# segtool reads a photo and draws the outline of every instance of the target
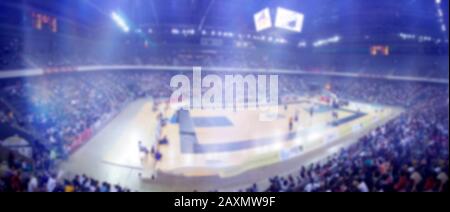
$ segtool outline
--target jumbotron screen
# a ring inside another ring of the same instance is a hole
[[[40,31],[41,30],[47,30],[47,29],[52,32],[57,32],[58,30],[58,20],[57,18],[43,13],[37,12],[33,12],[31,13],[33,28]]]
[[[277,9],[276,16],[275,27],[299,33],[302,32],[304,19],[304,15],[301,13],[283,8],[279,7]]]
[[[261,11],[255,14],[254,17],[255,27],[258,32],[268,29],[272,27],[272,21],[271,17],[270,10],[269,8],[266,8]]]

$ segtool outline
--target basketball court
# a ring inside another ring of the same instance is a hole
[[[74,173],[84,173],[89,176],[140,191],[208,191],[212,190],[233,191],[258,183],[259,186],[264,186],[269,177],[295,172],[303,165],[322,160],[335,153],[341,148],[356,142],[359,137],[402,113],[402,109],[393,107],[352,102],[343,107],[336,108],[305,98],[299,98],[299,100],[267,111],[253,110],[234,111],[230,110],[183,110],[171,107],[165,102],[156,102],[151,99],[143,99],[132,103],[127,107],[92,139],[71,156],[62,166],[67,175]],[[161,160],[156,161],[153,155],[140,152],[139,145],[140,140],[147,149],[161,153]],[[167,143],[158,143],[166,137]],[[159,116],[164,123],[160,125]],[[261,121],[268,118],[273,121]]]

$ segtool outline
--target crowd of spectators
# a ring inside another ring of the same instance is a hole
[[[439,191],[447,189],[448,161],[448,88],[442,85],[376,80],[353,80],[337,78],[328,80],[334,92],[343,98],[380,104],[387,104],[405,107],[407,112],[363,138],[355,145],[343,151],[324,164],[316,164],[301,170],[299,174],[286,177],[279,176],[271,179],[272,185],[270,191],[373,191]],[[144,97],[163,98],[169,97],[172,90],[168,87],[172,73],[162,72],[128,71],[93,73],[69,73],[27,78],[4,80],[0,82],[0,120],[4,123],[13,125],[34,133],[37,137],[35,141],[29,141],[34,148],[32,161],[32,165],[16,165],[21,163],[10,163],[0,189],[11,191],[25,191],[28,183],[38,181],[37,190],[42,191],[43,185],[55,178],[59,184],[51,191],[109,191],[124,190],[82,176],[68,181],[57,178],[56,166],[57,160],[63,160],[73,151],[85,142],[110,119],[120,112],[122,108],[130,102]],[[281,96],[292,93],[309,92],[315,81],[308,78],[281,75]],[[9,102],[14,111],[1,102]],[[11,187],[11,182],[21,185],[19,190],[17,186]],[[89,186],[84,186],[86,178]],[[25,168],[31,166],[34,171]]]
[[[22,162],[8,163],[3,173],[6,180],[1,182],[10,182],[11,178],[21,178],[20,183],[26,183],[31,178],[29,174],[38,171],[44,173],[36,177],[40,183],[45,182],[53,175],[48,172],[56,172],[56,165],[58,161],[66,159],[69,154],[74,151],[85,142],[98,130],[117,114],[130,102],[139,98],[151,97],[155,98],[166,97],[171,95],[166,83],[168,75],[163,73],[146,74],[142,73],[135,73],[131,74],[124,72],[119,73],[110,73],[76,74],[60,76],[47,76],[43,77],[5,80],[0,83],[0,118],[1,122],[27,131],[36,136],[36,140],[28,141],[33,148],[32,161],[33,172],[18,165],[12,164],[22,164]],[[89,178],[90,190],[99,190],[90,188],[93,186],[102,190],[113,191],[119,188],[105,183],[97,185],[96,181]],[[64,182],[64,186],[73,185],[76,191],[82,190],[86,191],[86,187],[81,187],[72,180]],[[6,186],[6,191],[25,191],[12,188]],[[14,112],[3,103],[7,102],[14,108]],[[62,191],[57,189],[62,187],[56,187],[54,191]],[[21,189],[25,188],[22,184]]]
[[[373,103],[400,106],[407,108],[406,113],[361,139],[359,143],[343,151],[324,164],[318,164],[302,169],[298,175],[293,175],[287,178],[281,176],[271,179],[272,185],[269,191],[440,191],[448,189],[448,89],[441,86],[423,83],[410,83],[371,79],[359,80],[338,78],[328,80],[336,94],[342,98]],[[81,145],[99,128],[118,113],[128,103],[142,97],[166,98],[170,95],[169,80],[172,74],[161,72],[119,72],[113,73],[77,73],[38,77],[4,80],[0,82],[0,123],[13,125],[29,131],[37,136],[36,141],[31,141],[35,150],[33,167],[43,170],[48,170],[54,167],[54,161],[66,158],[70,153]],[[186,65],[200,63],[205,65],[220,64],[231,66],[245,63],[239,61],[255,61],[245,57],[220,55],[194,58],[188,55],[171,58],[127,58],[135,64]],[[281,93],[309,92],[315,79],[282,76]],[[1,56],[2,68],[9,68],[15,64],[8,64],[24,57],[13,53],[20,50],[20,42],[14,40],[2,48]],[[24,185],[34,174],[23,176],[27,169],[17,169],[16,165],[7,175],[7,179],[16,178],[25,178],[19,190],[8,187],[7,191],[24,191]],[[84,180],[75,179],[62,183],[60,188],[75,187],[67,190],[85,191],[84,182],[88,177],[78,177]],[[124,190],[89,179],[87,184],[94,185],[94,191],[105,191]],[[53,174],[42,174],[34,177],[41,186],[52,179]],[[69,61],[74,61],[78,64],[94,64],[78,58],[77,60],[65,59],[64,65],[75,65]],[[269,58],[263,58],[266,67],[271,67],[272,63]],[[257,65],[247,63],[242,67],[252,67]],[[9,107],[3,102],[9,102]]]
[[[14,119],[13,114],[3,102],[0,102],[0,123],[12,123]]]
[[[441,85],[369,79],[361,80],[337,78],[327,79],[322,83],[314,77],[282,76],[280,86],[281,94],[303,94],[319,90],[326,83],[331,83],[331,90],[341,98],[378,104],[385,104],[404,107],[407,112],[362,138],[355,144],[324,162],[301,168],[297,173],[286,176],[278,176],[268,179],[271,185],[268,191],[399,191],[448,191],[448,121],[449,98],[448,87]],[[91,137],[129,103],[144,97],[165,98],[170,96],[169,79],[173,74],[161,72],[126,72],[118,71],[101,73],[70,73],[11,79],[0,79],[0,126],[7,125],[32,135],[36,139],[28,141],[33,150],[32,157],[27,160],[11,154],[5,162],[0,163],[0,191],[28,192],[41,191],[55,192],[92,191],[129,191],[124,188],[95,180],[83,175],[74,177],[69,180],[63,179],[57,168],[58,161],[64,160]],[[281,45],[268,49],[231,45],[224,43],[210,46],[196,42],[190,47],[164,41],[143,45],[142,38],[111,36],[103,40],[90,40],[85,37],[57,33],[51,36],[31,31],[14,32],[18,26],[3,26],[0,38],[0,72],[36,68],[49,69],[96,65],[145,65],[249,68],[264,71],[268,69],[286,69],[313,72],[345,72],[373,76],[402,76],[448,78],[449,68],[448,56],[401,52],[394,48],[389,56],[371,56],[368,48],[365,53],[340,53],[326,47],[321,50],[309,51],[297,48],[285,48]],[[255,184],[246,191],[261,191]]]
[[[164,93],[160,93],[166,85],[161,83],[162,81],[152,81],[152,77],[163,78],[162,74],[144,77],[140,74],[101,74],[92,74],[87,78],[83,75],[45,77],[11,80],[4,83],[0,90],[2,99],[13,105],[16,110],[16,121],[18,126],[35,133],[43,144],[57,157],[66,155],[75,147],[85,140],[82,136],[98,127],[119,112],[121,108],[129,102],[142,97],[149,96],[156,97],[164,94],[169,95],[168,90]]]
[[[14,154],[9,154],[7,163],[0,164],[0,192],[130,192],[130,190],[117,185],[112,185],[108,183],[99,181],[84,175],[77,175],[70,179],[64,178],[61,172],[57,172],[52,170],[44,169],[37,167],[32,163],[28,161],[19,159],[14,156]]]
[[[377,88],[376,83],[361,82],[361,85],[354,85],[360,88],[359,93],[351,92],[350,96],[364,100],[378,100],[382,103],[394,104],[406,106],[406,112],[385,125],[378,128],[369,134],[361,138],[358,142],[323,161],[303,167],[296,173],[282,176],[275,176],[269,180],[270,186],[267,190],[258,188],[256,184],[244,191],[299,192],[448,192],[449,150],[448,133],[449,113],[449,94],[446,86],[418,85],[399,86],[392,82],[388,85],[384,84]],[[398,98],[398,93],[403,93],[403,98]],[[408,90],[416,87],[421,89]],[[355,87],[349,87],[350,91]]]
[[[158,50],[148,47],[144,47],[141,42],[126,40],[118,41],[114,45],[110,43],[100,44],[94,47],[92,43],[81,40],[74,40],[65,48],[61,48],[54,43],[42,44],[38,41],[27,41],[23,38],[9,37],[0,37],[0,70],[12,70],[32,68],[70,67],[96,65],[153,65],[176,66],[188,66],[248,68],[265,70],[266,69],[281,69],[300,70],[314,72],[320,71],[333,72],[348,72],[358,74],[375,75],[384,76],[388,75],[444,78],[448,77],[448,71],[449,64],[446,56],[408,55],[392,55],[388,57],[374,57],[369,54],[334,55],[294,52],[279,50],[274,52],[256,48],[248,49],[231,48],[222,50],[205,48],[199,45],[199,48],[186,48],[161,45]],[[110,54],[105,54],[103,49],[111,49]]]

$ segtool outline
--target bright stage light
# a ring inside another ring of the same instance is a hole
[[[128,33],[130,30],[130,29],[123,18],[115,12],[112,12],[111,17],[114,21],[124,32]]]
[[[175,35],[176,35],[180,34],[180,30],[176,28],[172,28],[171,33]]]
[[[319,47],[333,43],[338,43],[341,39],[341,37],[337,35],[335,36],[334,36],[330,38],[326,39],[322,39],[315,42],[313,44],[314,47]]]
[[[307,47],[307,42],[303,41],[301,41],[298,43],[298,47],[301,48]]]

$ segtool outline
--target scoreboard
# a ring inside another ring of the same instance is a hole
[[[266,8],[261,11],[255,14],[254,17],[255,27],[257,32],[264,31],[262,30],[268,29],[272,27],[272,21],[270,12],[269,8]]]
[[[283,8],[279,7],[278,9],[277,7],[277,12],[275,24],[275,27],[282,29],[299,33],[302,32],[304,19],[304,15],[301,13]]]
[[[58,32],[58,20],[56,17],[52,16],[39,12],[31,12],[32,22],[32,27],[37,30],[42,31],[47,30],[54,33]]]
[[[266,8],[258,12],[254,16],[254,22],[257,33],[258,32],[274,27],[280,29],[298,33],[301,33],[303,29],[305,15],[301,13],[291,10],[279,7],[273,12],[275,15],[273,21],[271,16],[272,14],[270,9]]]
[[[390,50],[389,46],[383,45],[374,45],[370,47],[370,54],[373,56],[381,55],[384,56],[389,56],[390,54]]]

